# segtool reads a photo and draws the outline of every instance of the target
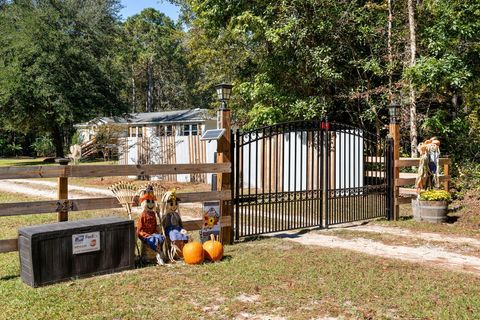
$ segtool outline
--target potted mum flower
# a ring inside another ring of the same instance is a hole
[[[412,203],[413,213],[414,220],[419,221],[423,221],[437,223],[446,221],[447,217],[448,209],[448,205],[451,200],[451,196],[447,191],[441,190],[428,190],[422,191],[419,195],[418,200],[412,200],[416,203]]]

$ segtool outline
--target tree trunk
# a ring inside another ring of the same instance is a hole
[[[390,101],[391,103],[392,95],[392,73],[393,57],[391,41],[392,35],[392,23],[393,19],[392,8],[392,0],[388,0],[388,18],[387,37],[387,41],[388,61],[389,67],[390,69],[388,77],[389,85],[388,89],[389,91]]]
[[[153,58],[150,58],[147,64],[147,77],[148,81],[147,94],[147,101],[146,112],[152,112],[153,110],[153,101],[154,89],[153,68]]]
[[[64,157],[64,145],[63,141],[62,132],[58,125],[54,123],[52,135],[54,141],[56,153],[56,157]]]
[[[415,91],[411,82],[410,83],[410,95],[409,93],[410,101],[410,129],[411,151],[411,157],[418,157],[417,144],[417,135],[416,98]],[[408,0],[408,16],[409,20],[410,40],[410,66],[415,65],[416,55],[416,30],[415,25],[414,6],[414,0]]]
[[[137,109],[136,106],[136,86],[134,72],[134,67],[132,63],[131,68],[131,75],[132,93],[132,112],[135,113],[136,113]]]

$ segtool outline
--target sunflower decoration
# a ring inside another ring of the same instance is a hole
[[[217,224],[219,219],[218,214],[214,208],[210,208],[206,213],[204,216],[204,227],[207,228],[212,228]]]

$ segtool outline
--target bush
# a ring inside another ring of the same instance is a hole
[[[451,195],[447,191],[441,190],[428,190],[426,191],[422,191],[420,194],[419,200],[424,201],[451,201]]]
[[[39,156],[50,156],[55,155],[55,146],[53,140],[47,135],[45,135],[35,139],[35,141],[31,146],[35,151],[38,157]]]
[[[79,145],[83,143],[83,141],[82,137],[78,131],[74,133],[71,139],[71,145],[79,144]]]

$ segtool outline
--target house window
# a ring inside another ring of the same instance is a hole
[[[173,135],[173,131],[174,129],[172,125],[167,125],[166,128],[166,134],[167,136],[171,136]]]
[[[198,125],[196,124],[192,124],[191,127],[191,134],[194,135],[198,135]]]
[[[180,135],[184,136],[188,136],[193,135],[191,136],[197,135],[199,134],[198,125],[199,124],[194,124],[190,125],[188,124],[184,124],[186,125],[182,125]]]
[[[161,125],[158,125],[156,129],[157,130],[156,132],[156,136],[165,136],[165,126]]]
[[[190,125],[183,125],[183,130],[182,135],[185,136],[189,136],[190,134]]]
[[[143,127],[139,126],[133,126],[135,127],[130,127],[130,137],[142,137],[143,135]]]

